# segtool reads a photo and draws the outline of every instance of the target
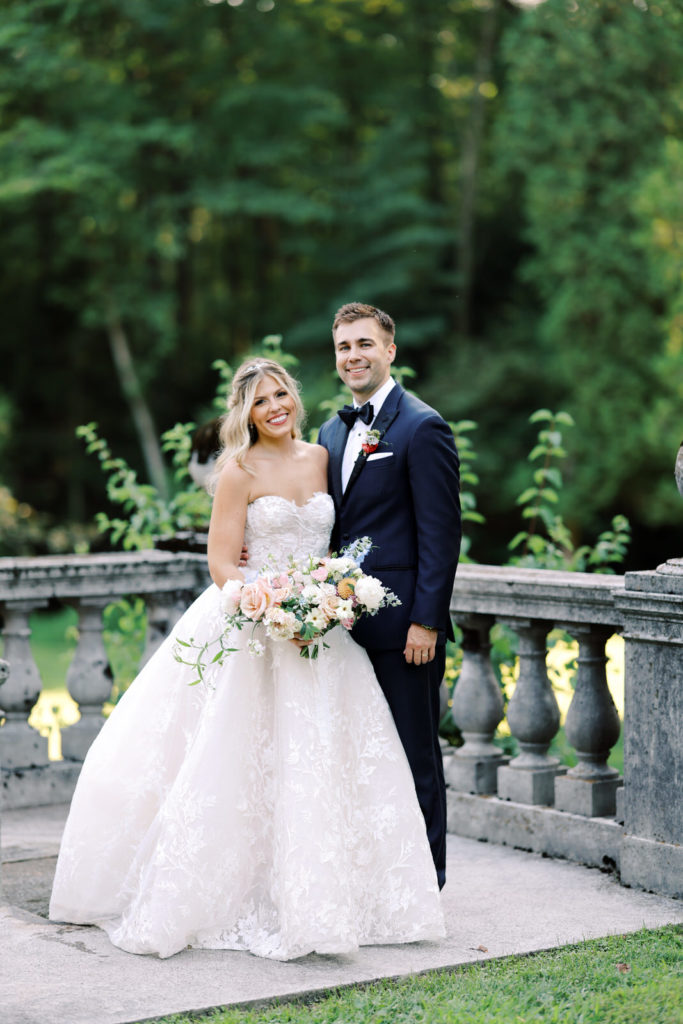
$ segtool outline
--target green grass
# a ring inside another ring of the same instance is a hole
[[[669,927],[592,941],[524,957],[515,956],[451,970],[338,991],[308,1002],[276,1003],[266,1009],[230,1009],[197,1016],[184,1014],[163,1018],[163,1024],[373,1024],[680,1024],[683,1020],[683,927]]]

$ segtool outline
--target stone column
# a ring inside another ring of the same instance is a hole
[[[70,694],[78,704],[81,717],[78,722],[64,730],[62,737],[62,751],[65,759],[82,761],[103,723],[103,704],[111,695],[112,681],[103,640],[102,612],[112,598],[82,598],[77,605],[79,612],[79,641],[67,674],[66,683]]]
[[[622,882],[683,899],[683,559],[676,559],[666,563],[653,572],[626,573],[624,593],[616,599],[622,616],[625,645],[624,785],[624,834],[621,848],[620,869]]]
[[[43,766],[49,764],[47,740],[28,724],[28,717],[42,690],[42,681],[31,650],[29,616],[37,608],[45,606],[46,601],[7,601],[4,606],[4,658],[9,668],[9,674],[2,688],[1,701],[6,720],[0,732],[0,763],[4,769],[25,768]]]
[[[548,622],[537,620],[501,620],[515,631],[519,638],[519,673],[517,685],[508,706],[507,719],[511,733],[518,741],[521,753],[508,764],[498,769],[498,794],[501,798],[525,804],[553,805],[555,776],[566,771],[559,766],[559,759],[547,755],[548,748],[559,727],[560,719],[559,709],[546,668],[546,635],[551,626]]]
[[[455,619],[463,632],[462,648],[463,652],[461,672],[454,690],[452,712],[453,720],[461,731],[464,741],[463,746],[455,750],[445,767],[446,781],[455,790],[476,794],[494,794],[497,789],[497,769],[509,760],[492,741],[496,729],[504,714],[503,697],[490,660],[489,632],[494,622],[493,617],[482,615],[461,615]]]
[[[578,763],[564,775],[555,779],[555,809],[591,817],[614,816],[616,812],[616,791],[621,782],[618,772],[607,765],[607,759],[620,734],[620,721],[607,684],[605,644],[613,632],[612,628],[586,625],[567,627],[579,643],[578,667],[575,692],[565,721],[565,731],[567,738],[576,751]]]

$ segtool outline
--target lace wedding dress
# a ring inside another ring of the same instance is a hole
[[[60,851],[50,909],[51,920],[97,924],[124,950],[167,957],[186,947],[237,949],[284,961],[310,953],[348,953],[360,945],[442,938],[444,929],[436,876],[410,772],[388,708],[365,653],[340,626],[326,636],[329,647],[315,660],[303,659],[292,643],[265,639],[265,655],[256,658],[245,650],[250,630],[237,634],[237,647],[206,685],[188,686],[195,673],[173,659],[174,636],[208,638],[220,629],[219,589],[211,585],[192,605],[122,698],[89,751],[75,792]],[[331,498],[320,491],[302,507],[276,495],[259,498],[248,507],[246,534],[251,569],[261,568],[270,555],[284,566],[289,555],[325,554],[334,515]]]

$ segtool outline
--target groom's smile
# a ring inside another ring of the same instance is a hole
[[[391,365],[394,360],[396,347],[390,335],[384,331],[373,317],[359,319],[349,323],[340,323],[335,330],[334,339],[337,371],[341,379],[350,389],[359,404],[368,400],[389,378]]]

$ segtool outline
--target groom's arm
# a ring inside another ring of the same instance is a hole
[[[461,524],[459,489],[459,459],[451,430],[442,418],[435,414],[423,419],[412,438],[408,453],[408,473],[415,517],[418,561],[415,593],[409,620],[417,626],[443,630],[447,629],[451,594],[460,550]],[[407,640],[406,653],[407,660],[417,660],[426,646],[431,661],[437,633],[431,632],[431,644],[411,626]]]

